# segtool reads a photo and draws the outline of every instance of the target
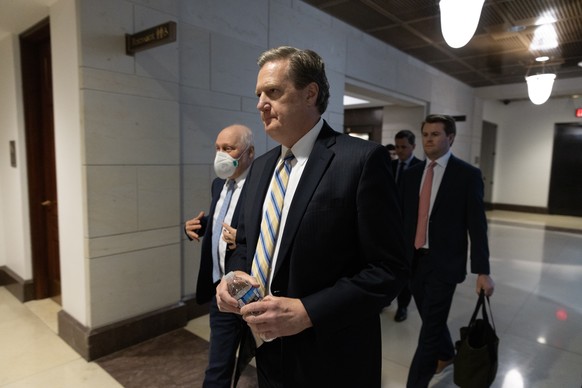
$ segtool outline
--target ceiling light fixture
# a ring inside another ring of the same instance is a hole
[[[343,105],[346,106],[357,105],[366,104],[370,103],[370,101],[354,97],[346,95],[344,95],[343,98]]]
[[[479,22],[484,0],[441,0],[439,4],[440,8],[440,12],[441,28],[443,36],[447,44],[453,48],[459,48],[465,46],[473,36]]]
[[[552,73],[544,73],[545,67],[545,62],[550,58],[548,58],[541,62],[543,63],[542,69],[542,73],[529,76],[528,77],[527,73],[525,78],[527,83],[528,91],[528,95],[531,102],[537,105],[540,105],[544,103],[548,100],[550,96],[552,91],[553,85],[556,75]]]

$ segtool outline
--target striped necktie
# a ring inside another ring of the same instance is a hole
[[[252,265],[251,274],[259,281],[261,294],[264,297],[267,293],[267,288],[270,272],[270,268],[278,235],[285,194],[292,166],[291,162],[294,156],[289,149],[283,158],[276,167],[274,179],[272,180],[268,196],[269,196],[265,212],[261,222],[261,226],[260,235]]]
[[[222,234],[223,223],[230,204],[231,199],[234,191],[234,186],[235,180],[229,179],[226,185],[227,189],[225,197],[220,210],[216,218],[216,222],[213,226],[212,235],[212,245],[213,267],[213,281],[215,282],[221,279],[222,271],[220,264],[220,259],[219,250],[220,238]]]

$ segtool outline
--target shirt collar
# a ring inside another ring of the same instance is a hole
[[[315,142],[323,126],[324,121],[321,117],[312,129],[311,129],[300,139],[290,148],[297,161],[297,164],[304,164],[307,160],[313,148]],[[288,148],[282,145],[281,153],[281,157],[286,154]]]
[[[243,185],[249,170],[249,168],[247,168],[233,181],[235,181],[234,185],[234,189],[236,189],[243,186],[241,185]],[[227,179],[225,182],[225,186],[226,186],[231,179]]]
[[[448,152],[439,158],[435,160],[436,164],[441,167],[446,168],[446,167],[451,155],[452,155],[451,151],[449,150]],[[427,162],[426,166],[428,166],[432,160],[430,160],[427,156]]]

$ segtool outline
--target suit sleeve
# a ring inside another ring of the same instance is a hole
[[[396,297],[403,286],[409,279],[409,264],[405,259],[401,217],[394,180],[391,175],[387,152],[381,147],[369,152],[364,161],[357,182],[354,209],[345,211],[355,211],[355,225],[338,224],[333,226],[337,238],[332,247],[327,247],[329,254],[335,258],[338,268],[329,268],[330,273],[342,271],[342,266],[354,269],[353,274],[340,277],[339,280],[327,279],[322,275],[322,281],[334,281],[333,285],[301,299],[314,325],[314,329],[321,335],[331,334],[350,326],[356,325],[363,320],[377,314]],[[347,231],[356,231],[352,236]]]
[[[483,182],[480,170],[475,168],[471,173],[470,180],[470,186],[468,202],[468,225],[470,241],[471,272],[477,274],[490,274],[488,241],[487,230],[487,223],[483,201],[484,189]]]

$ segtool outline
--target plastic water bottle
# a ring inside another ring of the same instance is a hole
[[[230,272],[224,276],[227,282],[228,290],[230,295],[237,299],[240,308],[247,304],[260,300],[261,298],[258,288],[253,287],[249,282],[242,278],[238,276],[233,272]]]

